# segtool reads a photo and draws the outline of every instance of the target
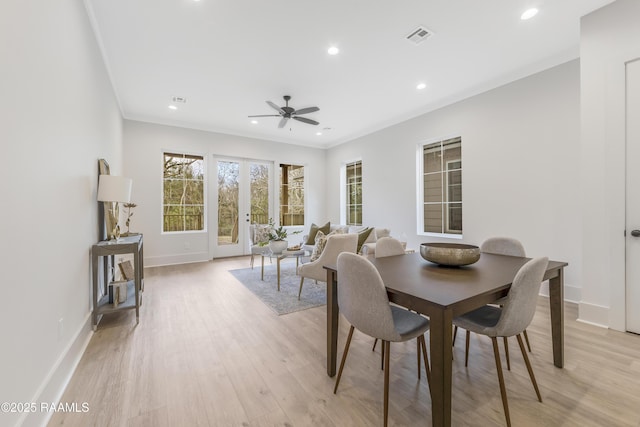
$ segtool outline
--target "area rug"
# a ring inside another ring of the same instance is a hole
[[[305,279],[300,300],[297,299],[299,289],[300,277],[296,275],[296,261],[287,259],[281,262],[281,271],[280,292],[277,291],[277,271],[275,260],[273,264],[265,264],[264,271],[264,280],[261,280],[261,269],[259,263],[253,268],[239,269],[229,271],[235,278],[254,294],[266,305],[279,315],[286,314],[319,306],[326,304],[326,286],[324,282],[315,283],[314,279]]]

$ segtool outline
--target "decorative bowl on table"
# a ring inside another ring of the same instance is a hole
[[[273,254],[280,254],[287,249],[289,243],[285,240],[272,240],[270,241],[269,242],[269,248]]]
[[[474,245],[451,243],[422,243],[420,246],[420,255],[426,260],[440,265],[449,266],[461,266],[473,264],[479,260],[480,256],[480,248]]]

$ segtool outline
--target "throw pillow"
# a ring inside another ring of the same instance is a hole
[[[328,237],[333,235],[340,234],[345,234],[343,230],[339,229],[333,231],[326,235],[322,231],[318,231],[316,235],[315,245],[310,258],[310,262],[312,262],[319,258],[321,254],[326,246],[326,244]]]
[[[315,238],[315,245],[310,258],[310,262],[317,260],[320,256],[326,245],[326,241],[327,237],[323,231],[317,230]]]
[[[269,239],[269,234],[272,228],[268,225],[256,225],[254,232],[253,244],[255,245],[268,243]]]
[[[328,222],[322,226],[318,226],[314,223],[312,223],[307,239],[308,240],[304,243],[307,245],[313,245],[315,244],[316,234],[320,231],[322,231],[325,235],[329,234],[330,230],[330,222]]]
[[[357,253],[360,253],[361,248],[371,233],[373,229],[374,228],[365,228],[365,229],[359,232],[358,234]]]
[[[371,231],[368,236],[364,243],[375,243],[379,237],[378,235],[377,237],[377,232],[376,228],[372,227],[371,226]]]

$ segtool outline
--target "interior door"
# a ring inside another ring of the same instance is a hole
[[[640,333],[640,167],[637,162],[640,157],[640,59],[626,64],[626,96],[627,100],[626,113],[626,256],[626,329],[631,332]]]
[[[272,213],[271,189],[272,185],[272,163],[264,161],[216,157],[215,161],[216,195],[215,201],[218,205],[214,208],[217,213],[215,222],[214,257],[225,257],[246,255],[250,253],[248,230],[251,223],[267,223]]]

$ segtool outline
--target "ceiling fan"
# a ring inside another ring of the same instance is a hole
[[[288,95],[283,96],[286,106],[281,107],[270,101],[265,102],[280,114],[266,115],[251,115],[247,117],[281,117],[278,127],[283,128],[286,124],[288,120],[292,118],[301,122],[313,125],[318,125],[320,122],[304,117],[299,117],[299,115],[315,112],[320,110],[317,106],[304,108],[297,110],[288,106],[288,102],[292,97]]]

